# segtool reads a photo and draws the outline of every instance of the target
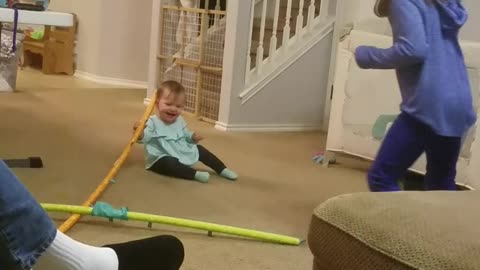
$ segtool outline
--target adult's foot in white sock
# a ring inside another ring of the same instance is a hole
[[[163,235],[139,240],[116,244],[108,245],[102,248],[90,246],[81,243],[70,238],[57,230],[57,235],[48,249],[43,253],[38,262],[34,265],[33,270],[148,270],[152,269],[173,270],[179,270],[183,262],[184,256],[184,248],[182,242],[174,236]]]
[[[42,255],[34,266],[33,270],[95,270],[99,269],[106,270],[118,270],[119,264],[117,256],[114,250],[110,248],[102,248],[86,245],[75,240],[58,231],[57,232],[56,237],[50,246]]]

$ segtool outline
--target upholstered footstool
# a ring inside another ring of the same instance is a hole
[[[363,193],[339,196],[331,199],[316,208],[312,218],[308,239],[310,248],[314,256],[314,270],[334,270],[338,269],[353,270],[379,270],[398,269],[453,270],[480,269],[480,192],[472,191],[464,192],[408,192],[386,193]]]

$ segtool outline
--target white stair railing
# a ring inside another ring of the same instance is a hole
[[[277,49],[277,45],[278,41],[277,37],[278,25],[279,18],[280,4],[280,0],[275,0],[275,7],[274,14],[272,31],[272,35],[270,41],[269,55],[273,56],[271,57],[273,58],[275,53]]]
[[[303,28],[303,24],[304,18],[303,14],[304,4],[304,0],[299,0],[299,13],[297,16],[296,29],[296,33],[297,37],[300,35]]]
[[[250,32],[249,37],[248,48],[246,54],[247,60],[245,76],[245,81],[248,82],[251,80],[252,73],[251,71],[252,67],[251,56],[252,42],[253,32],[254,18],[254,14],[255,6],[256,2],[252,5],[250,17],[250,27],[249,25]]]
[[[311,35],[317,25],[321,25],[321,21],[325,21],[333,14],[329,14],[329,2],[337,0],[255,0],[251,10],[250,33],[250,40],[248,45],[246,73],[245,79],[247,86],[264,77],[273,68],[277,65],[276,61],[280,61],[285,56],[290,54],[305,42]],[[265,41],[269,41],[267,53],[265,49]],[[280,27],[282,38],[278,37]],[[293,18],[295,26],[291,24]],[[254,43],[257,48],[252,48]],[[252,56],[254,60],[252,63]]]
[[[292,0],[288,0],[287,5],[285,21],[285,25],[283,31],[283,38],[282,45],[283,49],[286,49],[287,47],[288,41],[290,38],[290,34],[291,30],[290,25],[291,14],[292,4]]]
[[[217,10],[221,10],[221,1],[219,0],[216,1],[215,10],[219,11]],[[220,15],[216,14],[214,16],[214,24],[217,25],[218,25],[218,22],[220,18]]]
[[[308,11],[308,19],[307,26],[310,30],[313,24],[313,21],[315,17],[315,0],[311,0],[310,3],[310,5]],[[324,2],[326,1],[322,1],[320,2]]]
[[[264,55],[264,47],[263,47],[265,31],[266,17],[267,8],[268,0],[264,0],[263,2],[262,9],[262,13],[260,29],[259,46],[258,44],[257,51],[256,60],[257,72],[261,72],[261,70],[263,66],[262,64]]]

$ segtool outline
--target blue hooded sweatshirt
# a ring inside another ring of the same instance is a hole
[[[392,27],[393,37],[393,47],[385,49],[367,46],[359,46],[354,54],[359,67],[369,69],[395,69],[397,74],[402,97],[401,110],[432,128],[437,135],[451,137],[463,137],[476,120],[476,114],[473,108],[471,90],[466,67],[458,39],[459,30],[467,20],[467,12],[458,0],[390,0],[389,20]]]

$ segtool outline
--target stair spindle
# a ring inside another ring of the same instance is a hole
[[[248,43],[247,57],[246,72],[245,79],[247,83],[250,81],[252,73],[251,70],[252,70],[251,63],[252,65],[251,58],[251,53],[252,45],[253,39],[252,41],[253,36],[254,16],[255,4],[254,1],[251,5],[250,24],[250,28],[249,26],[250,33]]]
[[[218,0],[216,1],[215,10],[217,11],[221,10],[221,5],[220,0]],[[215,14],[214,19],[214,24],[217,25],[218,25],[218,20],[219,22],[220,16],[217,14]]]
[[[310,3],[308,11],[307,26],[308,29],[310,30],[313,24],[313,22],[315,15],[315,0],[311,0]],[[322,2],[328,0],[321,0]]]
[[[321,0],[320,12],[319,16],[322,21],[326,19],[328,17],[329,13],[329,8],[330,0],[323,0],[322,2]]]
[[[291,14],[292,4],[292,0],[288,0],[287,5],[286,15],[285,20],[285,25],[283,31],[283,37],[282,46],[285,50],[288,42],[290,38],[291,27],[290,26]]]
[[[262,68],[263,59],[264,51],[264,45],[263,47],[264,41],[265,29],[267,12],[267,8],[268,0],[263,0],[262,11],[261,23],[260,30],[259,47],[258,45],[257,52],[256,65],[257,73],[260,73]]]
[[[280,0],[275,0],[275,6],[273,26],[272,35],[270,41],[269,57],[273,57],[273,55],[275,52],[277,48],[278,39],[277,38],[278,25],[279,17],[280,4]]]
[[[303,16],[304,4],[304,0],[299,0],[299,13],[297,17],[296,26],[296,31],[295,33],[297,37],[299,37],[302,31],[303,27],[304,15]]]

